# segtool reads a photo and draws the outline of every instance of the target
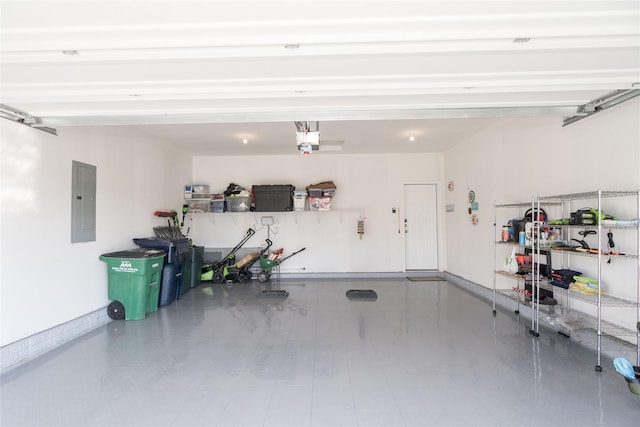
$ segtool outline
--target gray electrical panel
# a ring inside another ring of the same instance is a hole
[[[76,161],[72,161],[72,185],[71,234],[71,243],[95,241],[96,237],[96,166],[83,163]]]

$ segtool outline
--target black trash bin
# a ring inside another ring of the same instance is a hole
[[[181,289],[183,285],[183,270],[184,264],[187,260],[186,257],[189,251],[189,243],[188,238],[168,239],[152,237],[150,238],[134,238],[133,240],[136,245],[145,248],[161,249],[167,253],[162,272],[159,296],[159,306],[165,306],[171,304],[175,299],[179,299],[182,294]],[[184,286],[189,286],[189,284],[184,284]]]

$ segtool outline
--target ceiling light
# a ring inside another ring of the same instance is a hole
[[[409,137],[409,141],[413,142],[415,141],[415,137],[416,136],[412,135]]]
[[[520,37],[522,38],[514,38],[512,41],[512,43],[516,43],[520,44],[527,43],[530,41],[530,38],[524,37]]]
[[[61,53],[65,55],[72,56],[77,55],[80,53],[76,50],[62,50]]]
[[[244,143],[242,144],[247,144],[248,142],[248,138],[245,136],[242,141]]]
[[[285,49],[289,49],[292,50],[300,48],[300,45],[298,44],[285,44],[284,47]]]

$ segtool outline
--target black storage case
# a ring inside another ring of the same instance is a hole
[[[291,185],[255,185],[252,187],[255,203],[255,211],[264,212],[268,212],[293,211],[293,194],[295,187]]]

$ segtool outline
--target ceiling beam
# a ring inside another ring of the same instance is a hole
[[[329,111],[323,110],[297,110],[293,111],[229,113],[175,114],[138,114],[134,115],[118,114],[102,114],[94,116],[84,115],[72,116],[41,116],[42,121],[51,126],[81,126],[181,124],[228,123],[281,122],[314,120],[325,121],[366,120],[434,119],[496,118],[507,117],[567,117],[576,114],[579,110],[574,106],[544,106],[542,107],[478,108],[434,109],[385,109]]]

